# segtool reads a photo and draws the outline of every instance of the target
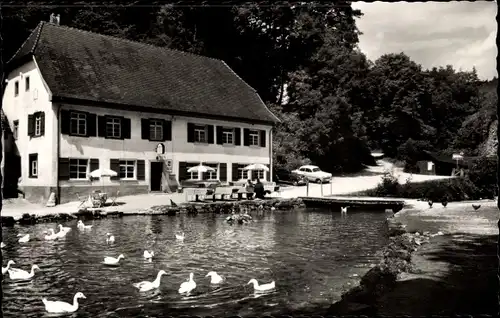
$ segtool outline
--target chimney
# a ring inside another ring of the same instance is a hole
[[[54,24],[59,25],[60,21],[60,16],[59,14],[55,15],[54,13],[51,13],[49,22]]]

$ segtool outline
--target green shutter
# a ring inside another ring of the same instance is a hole
[[[110,178],[112,180],[119,180],[120,167],[119,164],[119,159],[110,159],[110,169],[116,172],[117,174],[118,175]]]
[[[137,163],[137,180],[145,180],[145,161],[143,160],[138,160]]]
[[[232,163],[232,181],[238,181],[238,164],[236,163]]]
[[[220,163],[219,166],[219,177],[220,181],[227,181],[227,164],[225,163]]]
[[[90,160],[90,172],[91,172],[95,170],[99,169],[99,159],[93,158],[91,159]],[[99,180],[100,178],[98,177],[92,178],[95,180]]]
[[[187,162],[179,162],[179,176],[178,178],[179,182],[184,181],[182,180],[187,180]]]
[[[58,169],[58,179],[61,180],[69,180],[70,176],[69,162],[69,158],[59,158]]]

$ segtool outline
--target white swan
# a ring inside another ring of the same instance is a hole
[[[106,241],[108,244],[116,242],[115,241],[115,237],[109,233],[106,233],[107,237]]]
[[[347,213],[347,209],[350,207],[348,206],[344,207],[341,207],[341,212],[342,214],[346,214]]]
[[[11,265],[15,265],[15,262],[11,260],[9,260],[6,267],[2,267],[2,275],[4,275],[9,270],[10,266]]]
[[[57,238],[64,238],[68,232],[69,231],[61,230],[59,232],[55,234]]]
[[[158,288],[160,284],[161,276],[167,274],[164,270],[160,270],[157,275],[156,279],[152,282],[146,281],[142,281],[138,283],[133,284],[133,286],[137,288],[142,292],[147,291]]]
[[[184,232],[181,232],[181,234],[175,234],[177,240],[183,241],[185,237],[185,236]]]
[[[29,241],[30,237],[30,236],[31,235],[27,234],[23,236],[22,234],[18,234],[17,237],[22,237],[19,239],[19,243],[25,243]]]
[[[125,255],[121,254],[116,258],[112,257],[105,257],[103,263],[107,265],[118,265],[120,260],[121,259],[125,257],[123,256]]]
[[[67,232],[71,231],[71,228],[69,227],[63,227],[63,225],[61,224],[58,225],[60,232],[64,231]]]
[[[274,207],[272,207],[269,209],[273,211],[277,209],[273,206]]]
[[[40,270],[40,269],[37,265],[33,265],[30,272],[25,271],[20,269],[15,269],[13,268],[8,270],[10,280],[27,280],[33,278],[35,272],[34,271],[35,269]]]
[[[252,279],[246,284],[253,284],[254,290],[257,291],[267,291],[271,290],[275,288],[275,281],[273,281],[270,283],[259,285],[256,279]]]
[[[196,284],[194,280],[193,281],[194,275],[193,273],[190,273],[190,276],[189,281],[185,282],[182,283],[178,291],[181,294],[186,293],[188,294],[193,290],[196,288]]]
[[[51,231],[51,234],[45,235],[45,240],[53,240],[58,238],[57,234],[55,233],[54,229],[53,230],[52,228],[48,230]],[[46,233],[48,233],[48,231],[43,232]]]
[[[210,271],[205,277],[211,276],[211,284],[219,284],[223,282],[224,280],[224,278],[216,273],[215,271]]]
[[[4,248],[6,246],[2,241],[0,246],[2,247],[0,248]]]
[[[85,225],[80,219],[77,223],[77,227],[80,229],[91,229],[92,227],[92,225]]]
[[[150,251],[145,250],[143,255],[145,259],[151,260],[152,258],[153,256],[154,258],[154,251],[148,252]]]
[[[73,304],[61,301],[50,301],[45,298],[42,298],[42,302],[44,303],[46,311],[50,313],[71,313],[77,311],[79,306],[78,301],[79,298],[87,299],[86,298],[81,292],[77,292],[74,297],[73,300]]]

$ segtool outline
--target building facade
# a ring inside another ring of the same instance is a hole
[[[109,194],[119,190],[121,195],[155,192],[175,192],[180,182],[189,179],[219,180],[224,183],[258,177],[271,182],[272,172],[242,170],[244,166],[256,163],[267,165],[272,171],[272,127],[278,120],[267,108],[253,89],[244,82],[222,61],[177,51],[160,48],[43,22],[38,26],[9,63],[9,74],[3,100],[4,122],[9,125],[3,129],[3,141],[12,144],[4,148],[4,158],[17,157],[20,164],[18,186],[28,200],[38,202],[47,200],[51,192],[56,193],[60,203],[77,200],[77,193],[84,195],[97,186],[103,186]],[[99,167],[117,171],[118,176],[91,180],[89,173]],[[201,163],[214,168],[214,172],[200,174],[187,172],[188,168]],[[14,160],[2,160],[3,172],[14,168]],[[16,184],[15,180],[6,179],[3,185]],[[97,59],[105,47],[107,53]]]

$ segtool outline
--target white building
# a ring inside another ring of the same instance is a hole
[[[8,80],[3,99],[3,110],[7,126],[3,130],[5,146],[2,170],[7,173],[4,185],[14,185],[20,175],[18,186],[30,201],[45,201],[53,190],[61,203],[76,200],[76,193],[87,194],[93,186],[103,184],[108,192],[119,190],[123,195],[156,191],[174,191],[177,182],[188,179],[217,179],[224,183],[257,177],[270,181],[272,172],[255,171],[248,173],[242,169],[246,164],[256,163],[267,164],[272,171],[272,126],[279,121],[263,103],[256,91],[235,74],[223,61],[174,50],[162,48],[45,22],[41,22],[7,64]],[[90,183],[89,172],[100,167],[109,168],[119,173],[118,177]],[[200,175],[187,173],[187,168],[200,163],[214,167],[217,172]],[[164,154],[157,155],[157,147],[164,148]],[[17,158],[21,166],[16,168],[16,160],[11,158]]]

